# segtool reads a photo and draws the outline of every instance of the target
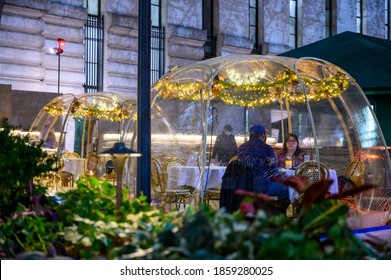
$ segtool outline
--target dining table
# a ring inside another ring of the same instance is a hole
[[[197,166],[172,166],[168,168],[167,173],[168,173],[167,186],[168,189],[186,185],[187,186],[191,186],[201,191],[201,187],[205,184],[205,189],[221,189],[222,178],[226,170],[226,166],[216,166],[206,166],[204,170],[205,173],[204,178],[204,184],[201,184],[201,167]]]
[[[73,174],[75,180],[76,180],[81,176],[83,176],[85,172],[84,171],[85,159],[83,158],[64,158],[64,171],[66,171],[72,174]]]
[[[181,186],[192,186],[200,191],[203,185],[201,182],[201,167],[197,166],[170,166],[167,171],[167,189],[177,188]],[[221,190],[222,178],[226,170],[226,166],[211,166],[205,166],[205,173],[204,178],[205,190],[210,189],[214,189]],[[329,192],[332,194],[338,193],[338,178],[336,170],[332,169],[329,169],[329,178],[333,181],[329,188]],[[286,176],[295,176],[295,169],[279,169],[280,173]],[[288,187],[290,200],[293,201],[298,195],[295,189]]]

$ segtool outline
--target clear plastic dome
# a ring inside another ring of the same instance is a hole
[[[45,142],[44,146],[47,151],[61,155],[65,152],[76,152],[82,159],[91,152],[100,153],[112,147],[117,142],[126,142],[129,144],[135,143],[135,135],[126,133],[126,131],[135,131],[135,127],[130,127],[132,118],[135,118],[135,101],[129,97],[119,94],[108,92],[98,92],[81,95],[76,97],[72,94],[65,94],[57,97],[43,107],[35,119],[31,127],[29,132],[32,139],[37,141],[42,140]],[[55,139],[49,139],[54,133]]]
[[[314,58],[295,59],[286,57],[251,55],[235,55],[214,58],[181,68],[173,69],[154,84],[151,112],[152,156],[162,162],[170,156],[186,162],[192,158],[199,169],[200,176],[194,187],[200,190],[201,196],[208,187],[206,177],[216,137],[221,133],[226,124],[230,124],[238,146],[248,139],[248,129],[252,124],[261,123],[270,130],[267,141],[276,151],[282,148],[282,141],[290,131],[299,136],[300,146],[308,151],[312,158],[332,169],[340,176],[352,171],[352,162],[362,162],[361,169],[353,170],[360,180],[358,184],[374,184],[379,186],[356,197],[356,204],[362,210],[389,211],[391,192],[390,169],[390,157],[380,128],[370,104],[359,86],[351,76],[333,64]],[[173,182],[178,186],[182,182]]]
[[[76,97],[72,94],[65,94],[57,97],[43,107],[35,119],[30,129],[29,133],[31,141],[44,141],[43,147],[48,153],[52,153],[64,158],[64,166],[62,170],[72,174],[72,178],[76,179],[83,175],[107,176],[108,172],[113,172],[113,166],[110,157],[100,157],[99,154],[113,147],[115,143],[122,142],[126,142],[132,150],[136,144],[135,133],[127,134],[126,131],[134,131],[132,119],[136,117],[136,110],[135,102],[130,97],[119,94],[108,92],[97,92],[81,95]],[[128,174],[127,183],[130,179],[134,180],[135,173],[130,170],[132,160],[129,160],[127,172]],[[62,187],[63,182],[58,182],[56,189]],[[133,170],[137,167],[134,161],[132,169]],[[92,159],[87,161],[87,157]]]

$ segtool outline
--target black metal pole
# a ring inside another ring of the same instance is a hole
[[[151,181],[151,114],[150,103],[151,67],[150,63],[151,61],[151,23],[150,19],[151,9],[150,0],[139,1],[139,10],[138,57],[138,99],[137,106],[138,142],[138,152],[143,155],[138,159],[137,178],[137,196],[145,195],[150,202],[151,195],[150,183]]]
[[[58,58],[58,94],[60,94],[60,53],[59,51],[57,52]]]

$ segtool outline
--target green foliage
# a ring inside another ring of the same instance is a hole
[[[391,258],[390,254],[383,254],[372,248],[356,237],[346,225],[345,220],[346,206],[335,201],[328,200],[315,205],[306,211],[300,219],[288,219],[284,216],[269,216],[260,209],[252,219],[246,219],[239,212],[233,215],[222,212],[224,211],[211,212],[204,209],[184,221],[183,226],[178,230],[163,231],[159,236],[159,243],[155,245],[155,250],[138,255],[140,259],[233,259],[237,260],[244,259],[285,259],[289,260],[320,259],[344,259]]]
[[[32,212],[22,212],[17,217],[9,218],[8,217],[5,223],[0,224],[0,251],[8,257],[14,257],[23,252],[27,252],[40,251],[50,254],[57,239],[57,234],[60,230],[60,224],[43,215],[38,215]]]
[[[150,248],[154,245],[158,233],[167,228],[175,228],[174,224],[179,222],[178,218],[179,214],[175,212],[164,214],[161,210],[151,208],[145,197],[141,197],[137,199],[131,199],[128,189],[123,189],[122,195],[123,199],[121,207],[117,210],[116,203],[116,188],[107,182],[101,182],[96,178],[88,178],[77,182],[78,187],[65,193],[58,195],[65,198],[65,201],[57,207],[56,212],[64,226],[63,231],[59,233],[61,241],[66,245],[69,254],[76,258],[88,259],[107,258],[112,259],[123,255]]]
[[[356,237],[346,225],[345,220],[346,206],[335,201],[329,200],[314,204],[303,212],[299,219],[288,219],[284,216],[269,216],[262,210],[258,210],[253,217],[239,211],[231,215],[221,210],[215,212],[203,204],[198,210],[190,207],[183,213],[173,212],[164,213],[161,209],[151,208],[145,197],[131,198],[127,189],[123,189],[123,199],[121,208],[116,208],[115,195],[116,188],[106,182],[101,182],[96,177],[77,181],[78,187],[58,196],[65,198],[64,202],[54,207],[58,220],[53,219],[53,215],[34,215],[26,214],[7,219],[5,223],[0,224],[0,250],[5,256],[14,257],[23,252],[30,252],[30,257],[35,256],[42,258],[42,254],[37,254],[36,250],[45,252],[47,258],[61,254],[76,259],[234,259],[368,259],[391,258],[391,255],[374,249]]]
[[[13,129],[4,118],[1,123],[2,130],[0,132],[0,218],[5,219],[13,214],[20,205],[29,208],[33,207],[33,202],[32,197],[39,195],[43,195],[47,190],[42,187],[32,185],[33,178],[54,169],[52,167],[56,160],[55,157],[50,157],[41,149],[42,143],[36,146],[29,144],[29,136],[21,137],[12,135],[11,130]]]

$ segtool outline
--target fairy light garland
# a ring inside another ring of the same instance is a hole
[[[72,106],[70,112],[72,117],[93,117],[98,119],[105,120],[113,122],[119,121],[130,118],[131,114],[130,109],[121,107],[118,103],[111,104],[99,103],[95,104],[83,103],[76,101],[71,104]],[[67,115],[67,107],[60,103],[53,103],[45,106],[44,111],[53,116]]]
[[[63,105],[64,104],[60,101],[58,101],[47,105],[44,107],[44,111],[48,113],[49,115],[54,116],[66,115],[67,111],[67,107]]]
[[[282,98],[287,98],[289,102],[296,103],[305,102],[305,97],[299,84],[298,78],[295,72],[286,70],[281,73],[274,81],[265,81],[263,73],[254,78],[249,78],[245,76],[241,78],[237,73],[231,73],[232,77],[223,78],[219,77],[215,79],[211,89],[211,99],[219,98],[227,104],[251,107],[255,107],[276,102]],[[338,71],[335,75],[327,79],[321,80],[317,80],[307,77],[303,77],[302,80],[306,88],[308,99],[312,101],[318,101],[323,99],[334,98],[338,96],[348,88],[349,84],[349,77],[341,72]],[[161,88],[158,95],[164,99],[176,99],[190,101],[196,101],[200,99],[200,94],[202,94],[202,98],[206,100],[207,94],[206,90],[201,92],[202,82],[190,82],[182,83],[168,82],[165,80],[160,83],[158,82],[155,88]]]

